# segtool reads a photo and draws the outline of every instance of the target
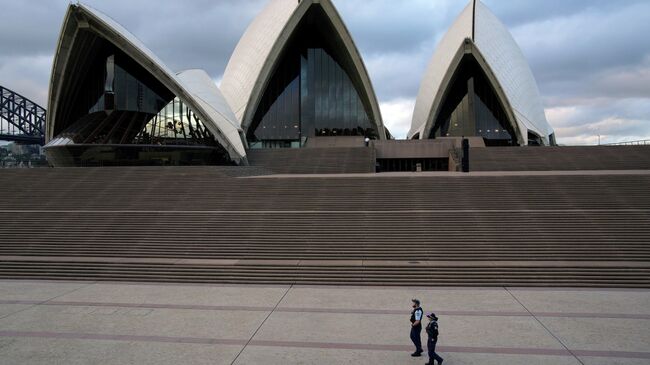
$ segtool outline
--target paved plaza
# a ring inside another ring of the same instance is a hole
[[[440,318],[441,334],[439,349],[447,364],[505,365],[510,364],[606,364],[637,365],[650,363],[650,290],[486,288],[414,288],[192,285],[87,282],[22,281],[0,280],[0,364],[424,364],[425,358],[413,359],[409,355],[412,350],[408,336],[410,299],[416,297],[422,300],[425,312],[435,311]]]

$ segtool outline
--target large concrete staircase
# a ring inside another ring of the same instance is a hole
[[[258,167],[246,168],[193,167],[189,168],[135,168],[0,170],[0,278],[75,279],[223,283],[333,284],[344,285],[488,285],[650,287],[650,173],[601,173],[497,176],[371,175],[364,177],[251,177],[268,171]]]
[[[251,165],[266,168],[278,174],[338,174],[361,173],[370,173],[375,171],[375,152],[373,148],[365,147],[335,147],[331,148],[312,148],[290,149],[261,149],[248,151],[248,158]]]
[[[639,169],[650,170],[650,145],[646,146],[606,146],[542,147],[504,147],[470,148],[470,171],[564,171],[587,170],[632,170]]]

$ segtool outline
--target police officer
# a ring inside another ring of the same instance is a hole
[[[421,321],[423,317],[423,310],[420,306],[420,301],[417,299],[412,299],[413,307],[410,320],[411,324],[411,328],[410,337],[412,341],[416,348],[416,351],[410,356],[416,357],[420,357],[423,351],[421,344],[421,337],[422,325]]]
[[[435,350],[438,338],[439,331],[438,330],[438,319],[434,313],[432,313],[426,316],[430,320],[426,328],[427,336],[427,346],[429,358],[429,362],[424,365],[434,365],[434,360],[438,361],[439,365],[443,363],[443,358],[436,354]]]

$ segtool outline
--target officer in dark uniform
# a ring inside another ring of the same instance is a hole
[[[443,363],[443,358],[440,357],[435,351],[439,333],[438,328],[438,319],[434,313],[427,315],[430,321],[426,327],[427,337],[427,346],[429,358],[429,362],[424,365],[434,365],[434,360],[438,362],[439,365]]]
[[[423,350],[421,344],[421,336],[422,326],[423,310],[420,306],[420,301],[417,299],[412,299],[413,307],[410,320],[411,324],[411,328],[410,337],[416,348],[416,351],[410,356],[417,357],[421,356]]]

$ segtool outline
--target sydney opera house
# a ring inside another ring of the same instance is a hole
[[[215,8],[237,11],[265,2],[241,36],[234,37],[224,70],[171,70],[139,40],[107,15],[76,1],[67,8],[52,67],[47,113],[36,108],[40,135],[47,134],[44,149],[52,168],[0,168],[0,364],[145,364],[170,365],[417,364],[424,354],[412,345],[420,335],[405,318],[414,300],[440,317],[440,351],[445,364],[650,365],[650,145],[556,146],[531,68],[508,30],[479,0],[399,1],[333,0],[189,0],[114,4],[141,20],[148,31],[163,31],[159,38],[192,67],[192,46],[205,51],[212,39],[233,34],[227,27],[241,17],[213,23],[215,32],[207,32],[197,19],[214,19]],[[387,129],[389,109],[381,113],[374,82],[349,29],[333,4],[349,6],[351,17],[363,12],[365,26],[379,28],[370,38],[405,37],[398,29],[413,28],[447,13],[451,3],[460,14],[445,34],[416,35],[417,71],[390,63],[382,72],[412,78],[413,115],[402,119],[399,140]],[[602,9],[616,15],[605,20],[612,25],[639,7],[585,3],[576,6],[539,0],[524,7],[547,10],[533,21],[544,28],[560,19],[561,25],[603,24]],[[368,18],[375,6],[411,16],[402,7],[428,3],[437,4],[404,26]],[[25,99],[0,87],[0,163],[3,156],[3,122],[10,103],[28,105]],[[598,32],[567,33],[564,40],[607,52]],[[32,19],[6,11],[25,24],[9,34],[35,47],[31,33],[17,34],[43,18],[43,0]],[[209,43],[171,41],[179,35],[171,16]],[[7,74],[0,52],[0,79]],[[428,335],[428,351],[438,345]],[[617,120],[613,127],[631,130]],[[439,44],[423,50],[435,38]]]
[[[521,51],[503,24],[479,1],[472,1],[461,14],[438,46],[422,80],[408,141],[396,144],[383,122],[376,94],[358,48],[331,0],[271,0],[244,33],[229,61],[219,89],[205,70],[173,72],[133,35],[109,17],[84,4],[71,4],[65,17],[54,60],[49,91],[45,154],[53,166],[140,165],[248,165],[251,151],[284,149],[297,151],[314,146],[359,144],[371,139],[384,159],[445,158],[461,138],[472,138],[474,146],[508,146],[551,145],[555,143],[553,130],[546,120],[534,77]]]
[[[170,70],[135,37],[106,15],[82,4],[71,4],[65,18],[53,64],[49,94],[45,152],[53,166],[68,166],[102,164],[114,165],[167,163],[172,164],[203,164],[246,163],[244,143],[240,136],[239,123],[215,84],[205,71],[193,70],[175,73]]]
[[[448,137],[477,136],[483,138],[486,145],[555,145],[554,131],[547,122],[536,82],[525,58],[512,36],[505,27],[486,6],[479,1],[472,1],[464,10],[440,42],[423,78],[417,99],[409,137],[417,139]]]

